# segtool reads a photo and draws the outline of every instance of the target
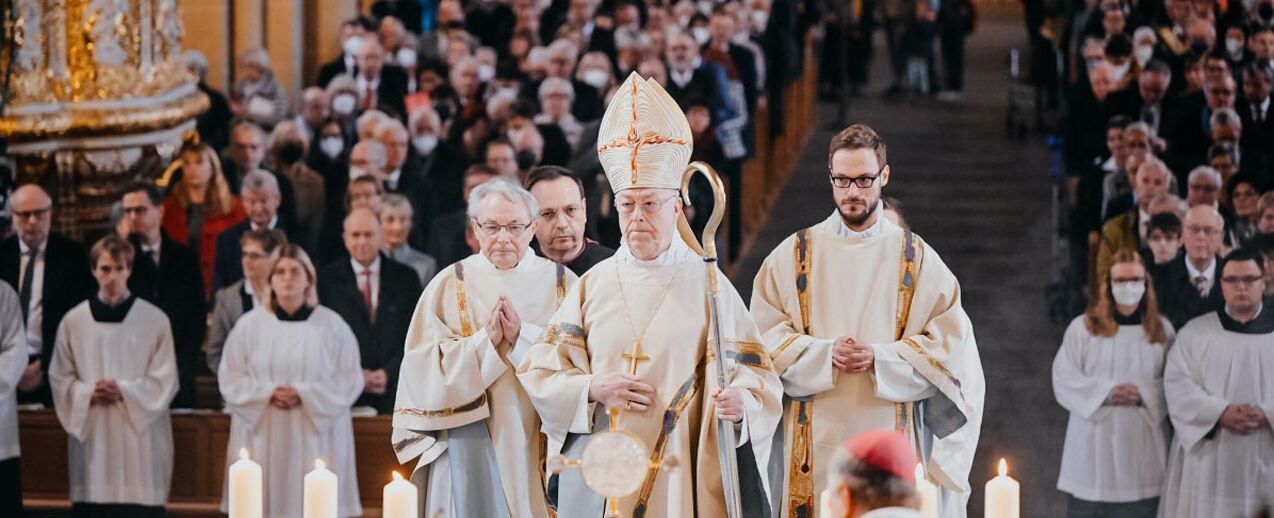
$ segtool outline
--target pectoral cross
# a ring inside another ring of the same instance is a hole
[[[598,147],[598,153],[617,148],[628,148],[630,152],[631,183],[636,184],[638,180],[637,175],[637,156],[642,145],[649,144],[654,145],[665,144],[688,145],[685,140],[672,138],[653,133],[640,137],[637,128],[638,116],[637,103],[638,85],[639,81],[633,81],[631,89],[631,118],[628,134],[623,138],[616,138]]]
[[[637,366],[639,361],[645,361],[650,359],[649,357],[641,353],[641,345],[640,341],[635,341],[632,348],[631,352],[627,352],[622,355],[624,358],[630,360],[629,374],[636,375]]]

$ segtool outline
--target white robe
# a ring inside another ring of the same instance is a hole
[[[1148,343],[1141,325],[1122,325],[1112,337],[1095,336],[1085,327],[1083,315],[1073,320],[1067,330],[1053,364],[1052,376],[1054,392],[1058,403],[1070,412],[1061,462],[1058,489],[1084,501],[1113,503],[1138,501],[1160,496],[1167,453],[1167,409],[1163,391],[1162,374],[1166,353],[1172,342],[1171,324],[1162,319],[1169,338],[1165,344]],[[1134,383],[1137,387],[1143,403],[1138,406],[1114,406],[1107,401],[1114,386],[1123,383]]]
[[[1169,414],[1176,433],[1160,509],[1162,518],[1222,517],[1253,517],[1262,505],[1274,505],[1274,431],[1267,427],[1246,435],[1236,434],[1219,426],[1218,419],[1228,404],[1250,404],[1258,406],[1270,420],[1274,420],[1274,333],[1248,334],[1227,331],[1217,312],[1205,314],[1189,322],[1180,332],[1167,360],[1164,377]]]
[[[306,321],[283,321],[263,307],[254,308],[238,321],[226,341],[219,372],[219,386],[232,419],[226,458],[228,467],[239,458],[239,448],[247,448],[252,459],[263,466],[265,517],[284,518],[302,516],[303,476],[314,468],[315,460],[321,459],[339,479],[338,515],[344,517],[362,515],[355,467],[354,444],[350,407],[362,392],[364,383],[357,341],[352,331],[337,313],[323,306],[316,306]],[[296,390],[301,400],[300,407],[284,410],[268,404],[273,392],[279,385],[289,385]],[[223,494],[222,511],[226,510],[228,495]]]
[[[169,320],[161,310],[138,297],[121,323],[97,322],[86,300],[68,312],[59,325],[49,375],[56,413],[68,436],[70,501],[83,503],[163,506],[167,500],[172,470],[173,446],[169,405],[177,390],[177,373]],[[96,382],[104,379],[115,380],[124,401],[109,406],[91,405]]]
[[[0,283],[0,461],[20,456],[16,394],[17,385],[27,364],[27,345],[18,294],[6,283]]]
[[[424,517],[458,517],[475,514],[544,517],[549,515],[543,479],[544,449],[538,417],[513,368],[527,354],[576,276],[568,270],[527,250],[516,267],[500,271],[479,253],[443,270],[432,279],[419,300],[407,336],[393,421],[395,450],[400,463],[419,458],[415,469],[428,468]],[[518,338],[506,361],[496,351],[484,327],[501,294],[509,298],[522,323]],[[499,488],[503,495],[479,494]]]

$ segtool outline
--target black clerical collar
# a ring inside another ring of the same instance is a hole
[[[112,306],[105,303],[97,296],[90,298],[89,303],[91,313],[94,320],[103,323],[122,323],[129,312],[136,298],[134,295],[130,294],[120,302]]]
[[[306,321],[313,312],[313,308],[304,304],[294,313],[290,314],[280,307],[275,307],[275,314],[279,321],[295,322]]]
[[[1222,327],[1227,331],[1244,334],[1267,334],[1274,333],[1274,311],[1271,311],[1269,307],[1264,307],[1256,317],[1245,323],[1241,323],[1231,317],[1224,308],[1217,311]]]
[[[1140,307],[1130,315],[1126,316],[1124,315],[1116,309],[1113,313],[1115,322],[1121,326],[1134,326],[1142,324],[1142,311]]]

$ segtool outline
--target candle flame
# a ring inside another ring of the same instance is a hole
[[[1006,459],[1002,458],[999,463],[998,470],[999,476],[1007,476],[1008,468]]]
[[[239,458],[243,460],[248,460],[249,458],[248,452],[245,448],[241,448],[239,454]]]
[[[399,472],[393,470],[392,475],[394,480],[397,481],[401,481],[404,479],[403,478]]]
[[[320,459],[316,459],[315,464],[315,469],[317,470],[321,470],[325,469],[325,463]]]

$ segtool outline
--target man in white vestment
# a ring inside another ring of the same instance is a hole
[[[49,373],[57,416],[67,434],[72,515],[91,517],[140,517],[163,516],[172,472],[173,446],[169,405],[177,391],[178,379],[169,320],[160,309],[128,292],[127,284],[134,258],[134,247],[113,233],[98,241],[90,250],[92,273],[100,287],[97,295],[73,308],[60,323]]]
[[[882,214],[881,190],[891,180],[884,140],[869,127],[854,125],[835,136],[829,148],[829,173],[837,209],[825,220],[788,238],[766,258],[755,280],[750,311],[764,335],[770,357],[782,378],[787,399],[782,434],[781,462],[773,462],[770,475],[782,481],[774,507],[784,517],[818,516],[817,497],[826,487],[824,464],[844,438],[869,429],[888,428],[906,432],[913,439],[928,479],[939,486],[942,517],[963,517],[970,490],[968,476],[979,435],[984,395],[984,378],[971,324],[961,305],[959,283],[937,254],[920,237],[888,221]]]
[[[415,470],[424,470],[425,504],[423,516],[511,518],[551,516],[545,493],[545,453],[539,418],[515,374],[515,366],[522,360],[576,278],[568,269],[529,252],[538,209],[533,195],[509,181],[499,180],[482,184],[470,193],[468,214],[481,251],[448,267],[433,278],[418,302],[407,336],[393,420],[393,446],[401,463],[417,459]]]
[[[655,462],[676,458],[679,466],[672,470],[634,466],[647,474],[638,491],[617,500],[623,516],[722,518],[726,512],[716,428],[723,422],[737,430],[736,450],[744,516],[762,516],[769,485],[763,476],[780,410],[781,384],[743,302],[726,279],[720,279],[719,326],[729,366],[727,387],[718,387],[706,294],[707,275],[703,261],[676,233],[684,218],[678,190],[692,150],[691,131],[683,112],[657,82],[632,74],[618,90],[604,115],[598,139],[598,154],[613,190],[623,239],[615,255],[592,266],[566,296],[562,305],[519,367],[519,376],[539,413],[549,441],[549,452],[577,460],[593,434],[608,429],[606,408],[622,408],[618,427],[643,441]],[[559,475],[558,516],[562,518],[601,518],[603,499],[586,488],[579,470],[571,469]]]
[[[1169,460],[1159,516],[1165,518],[1224,517],[1251,517],[1274,506],[1274,434],[1270,422],[1274,414],[1274,315],[1274,308],[1263,307],[1264,271],[1270,266],[1257,251],[1241,248],[1229,254],[1218,270],[1225,308],[1194,318],[1181,330],[1168,356],[1164,374],[1164,387],[1170,417],[1176,434]]]
[[[24,332],[19,294],[5,283],[0,283],[0,516],[22,516],[21,466],[16,395],[19,381],[27,364],[27,344]]]

